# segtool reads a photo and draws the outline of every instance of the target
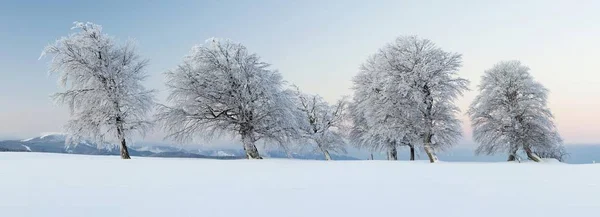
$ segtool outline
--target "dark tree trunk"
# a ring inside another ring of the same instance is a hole
[[[123,139],[121,140],[120,151],[120,155],[122,159],[131,159],[130,155],[129,154],[125,139]]]
[[[540,162],[542,161],[541,158],[534,153],[532,151],[529,147],[525,147],[524,149],[529,159],[536,162]]]
[[[392,161],[398,160],[397,149],[395,145],[391,145],[389,148],[388,153],[388,160],[394,160]]]
[[[512,154],[509,154],[508,159],[507,161],[511,162],[512,161],[516,161],[516,156]]]
[[[117,122],[117,134],[118,138],[120,141],[120,153],[121,159],[131,159],[128,150],[125,137],[125,133],[123,129],[123,126],[121,122],[121,118],[119,117],[118,116],[116,120]]]
[[[414,145],[410,144],[407,146],[409,146],[410,152],[410,161],[414,161],[415,159],[415,150]]]
[[[245,146],[244,144],[244,148],[246,152],[246,154],[248,159],[262,159],[262,158],[259,153],[255,145],[256,144],[246,144]]]
[[[516,154],[517,150],[515,149],[514,149],[510,151],[509,154],[507,162],[508,161],[515,161],[517,160],[517,156]]]
[[[246,157],[249,159],[262,159],[262,157],[260,157],[259,153],[255,145],[255,140],[253,137],[252,132],[244,131],[241,136],[242,136],[242,141],[244,149],[246,153]]]

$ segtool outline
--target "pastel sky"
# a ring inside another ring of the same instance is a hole
[[[297,85],[307,92],[320,94],[331,102],[344,95],[351,95],[351,81],[361,63],[379,48],[399,35],[416,35],[430,39],[443,49],[463,54],[464,63],[459,75],[472,81],[471,88],[457,103],[464,111],[477,93],[476,88],[483,72],[499,61],[517,59],[529,66],[534,77],[550,89],[549,105],[555,115],[558,128],[567,144],[600,143],[600,1],[571,1],[557,0],[521,1],[399,1],[351,1],[347,0],[325,1],[312,0],[298,1],[138,1],[134,0],[72,1],[60,0],[52,1],[2,0],[0,6],[0,138],[24,138],[61,130],[68,117],[67,109],[53,104],[48,95],[58,90],[56,79],[47,73],[47,59],[38,60],[42,48],[56,39],[70,33],[73,21],[88,21],[103,25],[105,32],[123,40],[133,38],[137,40],[140,54],[150,60],[148,86],[160,91],[158,98],[161,102],[166,97],[163,73],[177,65],[193,46],[211,37],[229,38],[244,44],[281,72],[286,80]],[[463,114],[464,144],[471,144],[470,124]],[[159,142],[163,133],[157,132],[145,139]]]

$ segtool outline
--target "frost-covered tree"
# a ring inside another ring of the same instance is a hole
[[[553,116],[547,105],[547,98],[548,90],[539,83],[530,75],[528,67],[523,65],[518,61],[507,61],[496,64],[493,68],[486,70],[479,87],[479,94],[472,103],[468,113],[472,122],[474,140],[480,144],[475,153],[480,154],[493,154],[499,152],[507,152],[509,156],[508,161],[516,160],[518,151],[524,151],[529,159],[537,162],[541,161],[541,157],[550,157],[562,160],[566,153],[562,147],[562,141],[553,122]]]
[[[181,141],[189,140],[197,136],[208,138],[215,136],[228,135],[241,137],[241,141],[248,158],[253,159],[262,159],[255,144],[259,140],[270,143],[283,144],[288,140],[298,134],[298,111],[294,103],[292,92],[285,89],[281,75],[276,71],[269,68],[269,64],[262,62],[257,54],[251,53],[241,44],[221,39],[210,39],[203,45],[195,46],[191,52],[177,68],[167,73],[167,85],[170,92],[168,100],[172,105],[159,107],[158,119],[169,133],[168,137]]]
[[[397,134],[391,142],[407,141],[413,144],[417,142],[423,147],[431,162],[437,161],[434,149],[442,149],[452,146],[461,135],[460,122],[457,117],[459,110],[454,101],[467,89],[468,81],[456,76],[461,64],[461,55],[444,51],[436,46],[433,42],[413,36],[401,37],[382,48],[362,65],[359,75],[355,79],[355,87],[366,84],[371,86],[365,89],[367,103],[362,103],[367,107],[375,107],[375,109],[366,109],[367,122],[376,122],[370,126],[390,128],[395,130],[384,130],[388,135],[395,132]],[[414,138],[419,138],[416,142]]]
[[[346,106],[346,102],[344,99],[340,100],[334,105],[329,105],[324,99],[317,95],[312,95],[301,93],[297,87],[296,90],[296,96],[298,100],[298,107],[305,119],[304,124],[299,128],[303,138],[315,144],[318,150],[323,153],[326,160],[332,160],[330,152],[342,153],[346,153],[345,147],[346,145],[342,132],[340,132],[344,119],[344,114]]]
[[[146,77],[146,68],[148,61],[140,58],[135,49],[134,44],[130,41],[122,45],[117,44],[113,38],[102,32],[102,26],[91,23],[76,22],[73,28],[79,31],[61,39],[43,49],[42,56],[52,56],[49,71],[59,75],[59,84],[66,89],[64,92],[56,93],[53,97],[58,103],[69,106],[71,118],[66,127],[69,137],[67,141],[74,143],[83,139],[92,139],[98,144],[119,143],[121,158],[126,159],[130,158],[127,147],[127,141],[136,133],[144,133],[150,126],[147,116],[153,105],[153,91],[146,89],[141,83]]]
[[[408,110],[402,109],[401,105],[385,104],[386,100],[382,92],[382,74],[371,71],[362,70],[354,79],[354,96],[353,101],[349,107],[349,113],[352,120],[352,126],[349,137],[353,144],[360,148],[365,148],[371,151],[385,151],[387,155],[387,160],[398,160],[397,149],[402,146],[407,146],[410,150],[410,160],[415,160],[415,151],[414,146],[416,139],[414,130],[414,125],[411,125],[405,113]],[[393,107],[384,107],[389,105]]]

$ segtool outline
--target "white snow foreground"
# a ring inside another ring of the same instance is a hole
[[[20,217],[25,216],[87,217],[178,216],[309,217],[316,216],[339,217],[390,216],[458,217],[505,217],[510,216],[579,217],[600,216],[600,164],[581,165],[517,163],[445,163],[431,164],[422,162],[380,161],[346,161],[258,160],[221,160],[138,158],[123,161],[116,156],[95,156],[25,153],[0,153],[0,216]]]

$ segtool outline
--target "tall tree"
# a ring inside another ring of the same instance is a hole
[[[452,146],[461,135],[460,122],[456,117],[459,111],[454,102],[467,88],[468,81],[456,76],[461,64],[461,55],[444,51],[436,46],[433,42],[413,36],[399,38],[382,48],[362,65],[360,74],[355,78],[355,85],[368,80],[367,76],[375,79],[368,95],[373,102],[366,103],[366,106],[376,107],[369,117],[379,117],[380,123],[372,126],[391,126],[401,131],[400,137],[396,136],[395,142],[406,141],[413,143],[415,137],[419,138],[417,142],[423,147],[431,162],[437,161],[434,149],[442,149]],[[395,132],[388,129],[389,133]]]
[[[299,115],[292,98],[292,92],[284,89],[284,82],[281,76],[277,71],[269,69],[269,64],[261,61],[258,55],[249,52],[244,45],[227,40],[216,39],[210,39],[203,45],[195,46],[191,52],[177,68],[167,73],[168,80],[167,85],[170,91],[168,100],[173,106],[160,106],[158,117],[164,128],[170,133],[168,137],[181,141],[189,140],[199,135],[207,138],[224,135],[240,136],[248,159],[262,159],[255,144],[258,140],[279,144],[283,144],[297,133]]]
[[[537,162],[541,161],[540,154],[544,157],[552,157],[561,160],[566,153],[562,147],[562,141],[553,122],[553,116],[547,105],[547,98],[548,90],[542,85],[534,80],[529,72],[529,68],[518,61],[507,61],[496,64],[493,68],[486,70],[479,87],[479,94],[472,103],[468,113],[472,122],[474,139],[481,145],[475,150],[479,154],[493,154],[497,152],[507,152],[509,156],[508,161],[516,160],[518,151],[524,151],[529,159]]]
[[[298,107],[305,119],[304,125],[300,127],[300,132],[302,133],[302,137],[315,144],[318,150],[323,153],[326,160],[332,160],[330,152],[346,153],[345,147],[346,143],[341,132],[340,131],[346,106],[346,102],[344,99],[340,100],[333,106],[328,104],[324,99],[317,95],[310,95],[302,93],[296,87],[296,95],[298,99]]]
[[[58,73],[60,84],[66,91],[54,94],[54,98],[58,103],[69,106],[71,119],[66,126],[69,144],[84,139],[92,139],[100,145],[109,142],[119,143],[121,159],[130,159],[126,141],[136,133],[144,133],[150,126],[147,116],[153,105],[153,90],[147,90],[141,83],[146,77],[146,68],[148,61],[140,58],[135,49],[134,43],[130,41],[122,45],[118,45],[113,38],[102,32],[102,26],[91,23],[76,22],[73,28],[79,31],[61,39],[43,49],[42,56],[53,56],[50,65],[50,72]]]

